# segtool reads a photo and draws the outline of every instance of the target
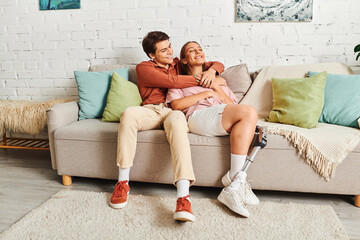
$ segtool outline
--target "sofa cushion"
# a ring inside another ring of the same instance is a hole
[[[283,79],[273,78],[272,82],[273,96],[273,108],[269,115],[268,121],[294,125],[305,128],[312,128],[316,127],[324,104],[324,90],[327,72],[323,72],[308,78],[288,79]]]
[[[60,140],[88,141],[95,142],[106,142],[117,143],[117,135],[119,123],[111,122],[101,122],[100,119],[85,119],[87,120],[78,121],[66,126],[59,128],[55,131],[54,137],[55,141]],[[219,146],[230,145],[229,136],[215,137],[207,137],[189,133],[188,135],[190,143],[193,146],[197,145],[202,146]],[[167,143],[165,132],[162,130],[148,130],[138,132],[138,142],[147,143]],[[269,149],[277,149],[290,150],[294,149],[293,145],[283,137],[278,135],[268,135],[268,142],[266,148]],[[352,151],[360,152],[360,144]]]
[[[72,140],[76,141],[109,142],[117,143],[117,135],[118,131],[119,123],[113,122],[103,122],[99,119],[85,119],[87,120],[78,121],[69,125],[60,128],[55,131],[54,136],[55,140]],[[229,145],[229,137],[207,137],[189,133],[189,140],[192,145],[204,145],[214,146],[225,145]],[[149,143],[166,143],[168,142],[164,131],[159,129],[160,130],[150,130],[142,131],[138,132],[138,142]]]
[[[103,122],[119,121],[122,113],[127,107],[134,106],[141,106],[142,100],[138,88],[135,84],[123,78],[118,74],[114,72],[112,77],[110,89],[107,97],[106,106],[103,113],[102,120]]]
[[[79,120],[93,118],[101,118],[106,104],[107,95],[110,88],[110,84],[113,72],[115,71],[120,75],[127,80],[129,79],[129,68],[123,68],[110,71],[102,72],[93,72],[75,71],[74,73],[76,81],[78,87],[79,103],[80,108],[79,115]]]
[[[226,80],[229,87],[234,93],[240,102],[245,95],[250,87],[252,83],[252,79],[251,78],[246,64],[240,64],[228,68],[221,74],[221,78],[222,77]]]
[[[318,122],[321,122],[340,125],[358,128],[359,126],[357,122],[360,116],[360,75],[352,75],[332,74],[328,74],[325,86],[324,97],[324,106]],[[317,74],[317,72],[311,72],[311,71],[307,74],[310,76]]]

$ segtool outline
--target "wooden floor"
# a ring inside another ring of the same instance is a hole
[[[26,214],[39,206],[57,192],[62,189],[84,190],[102,192],[112,192],[114,185],[117,181],[85,178],[73,178],[73,185],[64,187],[61,183],[61,178],[51,167],[49,151],[31,150],[16,150],[10,149],[6,152],[0,148],[0,233],[20,219]],[[326,204],[332,206],[351,239],[355,239],[360,240],[360,209],[352,205],[354,200],[353,196],[300,193],[279,192],[268,191],[254,191],[261,201],[292,202],[315,204]],[[141,183],[131,182],[131,194],[155,195],[168,196],[176,196],[176,189],[171,185]],[[221,189],[217,188],[191,187],[191,194],[192,198],[201,198],[205,197],[215,199],[219,193]]]

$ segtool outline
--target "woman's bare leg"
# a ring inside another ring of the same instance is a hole
[[[256,111],[253,107],[245,105],[237,104],[228,104],[224,109],[222,116],[222,126],[230,135],[231,153],[239,155],[247,155],[249,147],[253,138],[257,123],[257,115]]]

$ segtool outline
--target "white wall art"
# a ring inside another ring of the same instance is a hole
[[[273,21],[277,22],[286,21],[312,21],[313,4],[313,0],[237,0],[237,6],[236,19],[238,22],[247,21],[255,22],[260,21]]]

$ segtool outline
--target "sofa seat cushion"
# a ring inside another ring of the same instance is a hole
[[[81,141],[104,142],[108,142],[117,143],[117,135],[119,123],[109,122],[101,122],[100,119],[85,119],[57,129],[54,136],[55,140],[68,140]],[[189,141],[192,146],[223,146],[230,145],[230,140],[228,136],[218,137],[207,137],[189,133]],[[138,134],[138,142],[145,143],[167,143],[166,135],[163,130],[150,130],[146,131],[140,131]],[[268,142],[266,148],[269,149],[277,149],[290,150],[294,149],[293,145],[283,137],[278,135],[268,135]],[[360,152],[360,144],[352,151],[355,152]]]
[[[118,127],[119,123],[109,122],[101,122],[101,119],[84,119],[86,120],[81,120],[57,129],[54,134],[54,139],[69,140],[92,141],[100,141],[113,142],[117,140],[117,135]]]

